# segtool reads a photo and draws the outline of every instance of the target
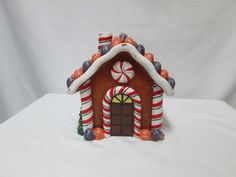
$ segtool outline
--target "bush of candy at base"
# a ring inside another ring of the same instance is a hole
[[[96,140],[100,140],[105,138],[104,131],[102,128],[98,127],[97,127],[93,129],[94,135],[95,133],[95,138]]]
[[[84,139],[88,141],[91,141],[95,139],[95,135],[92,129],[90,128],[89,128],[85,130],[84,135]]]
[[[151,131],[147,129],[142,129],[140,133],[139,138],[143,140],[151,140],[152,138]]]
[[[154,141],[163,140],[164,138],[164,134],[159,130],[161,129],[155,129],[153,130],[152,131],[152,140]]]

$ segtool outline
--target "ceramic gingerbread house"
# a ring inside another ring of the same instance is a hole
[[[81,101],[81,109],[79,125],[79,132],[83,135],[86,140],[100,139],[111,136],[133,136],[138,137],[144,140],[154,140],[163,139],[163,134],[160,130],[163,123],[163,111],[162,107],[163,99],[163,94],[170,95],[174,95],[175,80],[169,76],[168,70],[162,69],[160,62],[155,60],[153,54],[146,52],[144,46],[135,42],[132,38],[123,33],[118,36],[113,38],[112,33],[101,33],[99,36],[98,52],[93,55],[89,60],[84,62],[81,68],[77,69],[67,81],[68,93],[73,94],[80,91]]]

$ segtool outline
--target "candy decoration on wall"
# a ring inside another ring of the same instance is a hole
[[[134,103],[134,135],[135,137],[139,137],[141,129],[141,101],[140,97],[136,91],[129,87],[125,86],[117,86],[112,88],[107,91],[103,100],[103,126],[105,137],[109,137],[111,132],[111,128],[110,123],[111,123],[110,112],[111,108],[110,107],[110,103],[113,97],[117,94],[124,94],[132,98]]]
[[[81,108],[82,120],[83,128],[84,132],[87,128],[93,128],[93,109],[92,104],[91,87],[91,82],[89,78],[83,85],[81,85],[79,89],[81,98]]]
[[[112,33],[99,33],[99,44],[98,49],[100,52],[102,48],[107,45],[108,47],[112,42],[112,37],[113,39]]]
[[[119,61],[115,63],[112,68],[111,72],[112,78],[116,81],[120,83],[126,83],[132,79],[134,77],[135,73],[134,68],[129,62],[125,61]]]
[[[160,129],[162,125],[163,121],[163,111],[162,107],[163,97],[163,91],[160,86],[159,86],[155,83],[153,83],[152,89],[153,87],[152,100],[153,100],[152,103],[152,113],[151,128],[154,129]]]

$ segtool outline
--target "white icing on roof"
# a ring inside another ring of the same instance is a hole
[[[157,71],[155,69],[152,63],[139,53],[135,47],[129,44],[123,43],[111,48],[111,49],[108,53],[95,60],[88,70],[81,76],[75,80],[73,82],[69,88],[68,91],[69,94],[77,93],[76,92],[81,85],[94,75],[99,68],[106,62],[110,60],[118,54],[118,53],[123,52],[127,52],[132,56],[135,61],[142,65],[149,75],[153,80],[156,83],[163,89],[168,96],[174,95],[174,91],[168,82],[168,81],[161,77]]]

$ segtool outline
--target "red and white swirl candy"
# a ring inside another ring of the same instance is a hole
[[[129,62],[125,61],[120,61],[116,62],[113,66],[112,71],[111,69],[111,74],[114,80],[115,80],[120,83],[126,83],[132,79],[134,77],[135,73],[134,68]]]

